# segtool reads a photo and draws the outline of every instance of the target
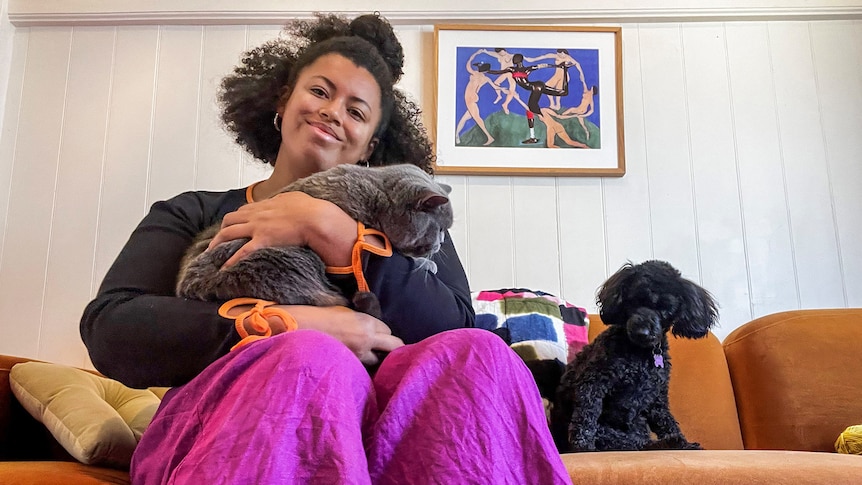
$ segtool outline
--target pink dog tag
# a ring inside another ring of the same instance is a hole
[[[664,367],[663,357],[662,354],[654,354],[654,363],[655,367],[662,368]]]

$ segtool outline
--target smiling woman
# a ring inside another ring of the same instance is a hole
[[[226,126],[255,158],[275,166],[269,178],[251,186],[221,193],[191,192],[155,204],[128,241],[81,320],[81,333],[93,362],[101,372],[134,387],[172,386],[135,452],[130,470],[133,483],[342,483],[347,476],[359,483],[419,483],[457,477],[460,482],[483,482],[489,474],[511,483],[569,483],[569,478],[551,439],[538,390],[520,358],[494,333],[470,328],[475,323],[465,274],[449,235],[431,258],[438,271],[416,271],[416,262],[402,254],[375,250],[386,241],[366,240],[362,225],[332,203],[297,192],[278,193],[293,181],[341,165],[413,164],[430,173],[434,156],[416,107],[393,87],[402,74],[403,50],[388,21],[374,14],[350,20],[325,14],[310,22],[290,22],[286,36],[252,50],[223,82],[220,97]],[[336,273],[328,277],[344,291],[358,286],[359,272],[343,274],[338,267],[360,267],[365,283],[381,304],[381,319],[340,306],[283,305],[251,295],[222,303],[189,300],[173,296],[180,261],[196,235],[220,219],[221,227],[210,245],[237,239],[247,240],[225,266],[263,247],[308,246]],[[465,420],[464,403],[476,408]],[[493,369],[473,364],[481,361],[494,362]],[[387,198],[393,194],[377,193],[365,196]],[[233,347],[248,335],[247,345]]]
[[[365,161],[373,152],[378,140],[375,135],[382,116],[380,88],[371,73],[339,54],[329,54],[319,58],[302,71],[292,92],[283,107],[278,110],[281,121],[282,139],[290,142],[283,142],[275,165],[275,172],[284,167],[283,174],[274,175],[267,181],[268,185],[284,186],[283,180],[300,178],[332,167],[344,160]],[[259,188],[264,193],[267,188]]]

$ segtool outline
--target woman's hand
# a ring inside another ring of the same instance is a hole
[[[359,359],[363,364],[372,365],[379,363],[379,358],[373,351],[379,351],[390,352],[404,345],[401,339],[392,335],[389,327],[381,321],[369,315],[340,306],[326,307],[302,306],[282,306],[296,319],[299,329],[314,329],[325,333],[337,339],[346,345]]]
[[[285,310],[293,317],[297,324],[297,329],[311,329],[320,331],[333,337],[345,344],[358,358],[365,365],[376,365],[380,359],[373,351],[389,352],[404,345],[401,339],[392,335],[389,327],[381,321],[367,314],[358,312],[342,306],[323,307],[296,305],[275,305],[268,307]],[[277,335],[288,331],[285,323],[279,315],[269,315],[266,319],[271,335]],[[228,311],[227,316],[233,318],[252,308],[252,305],[238,305]],[[247,316],[244,325],[250,335],[263,335],[263,330],[250,325]]]
[[[289,305],[278,305],[274,307],[285,310],[293,316],[297,323],[298,329],[311,329],[320,331],[333,337],[345,344],[357,357],[363,364],[374,365],[379,363],[379,357],[373,351],[380,351],[389,352],[404,345],[401,339],[392,335],[390,328],[381,321],[367,314],[358,312],[342,306],[324,307]],[[285,326],[279,317],[270,317],[268,320],[273,336],[285,332]]]
[[[356,222],[339,208],[330,202],[314,198],[302,192],[286,192],[265,200],[248,204],[224,217],[220,230],[210,243],[209,248],[230,240],[246,238],[251,239],[244,245],[222,266],[229,267],[253,251],[266,247],[283,246],[307,246],[316,252],[328,266],[346,266],[350,264],[351,250],[356,239]]]

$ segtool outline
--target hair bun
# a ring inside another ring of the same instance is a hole
[[[403,74],[404,56],[402,46],[389,22],[378,14],[367,14],[356,17],[350,24],[350,33],[366,40],[376,47],[389,67],[394,81],[397,82]]]

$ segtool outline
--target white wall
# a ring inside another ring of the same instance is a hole
[[[721,304],[720,338],[753,317],[787,309],[862,306],[862,136],[862,20],[623,23],[624,94],[627,174],[621,178],[555,178],[447,176],[456,206],[455,240],[474,289],[517,286],[543,289],[593,310],[595,289],[626,260],[666,259],[713,292]],[[0,352],[80,365],[88,363],[76,326],[82,310],[129,233],[152,202],[188,189],[221,189],[245,185],[264,174],[232,145],[217,123],[214,95],[219,78],[236,62],[240,51],[278,33],[277,27],[262,25],[105,25],[16,27],[0,151],[0,204],[0,316]],[[409,59],[404,85],[430,112],[434,71],[432,25],[397,25]]]
[[[6,100],[6,90],[9,83],[9,78],[12,61],[12,37],[14,34],[14,29],[9,21],[8,10],[9,12],[9,0],[0,0],[0,133],[3,133],[3,113],[5,112]],[[0,187],[6,187],[6,185],[0,185]]]
[[[13,164],[13,151],[16,126],[11,122],[5,122],[10,116],[6,115],[6,102],[9,83],[11,78],[14,28],[8,19],[8,0],[0,0],[0,267],[2,267],[2,253],[8,204],[11,180],[11,172]],[[4,323],[0,323],[0,331],[5,331]],[[16,73],[15,78],[19,78],[20,74]]]
[[[13,27],[8,18],[8,0],[0,0],[0,133],[2,133],[3,127],[3,116],[7,89],[10,73],[13,42]]]

